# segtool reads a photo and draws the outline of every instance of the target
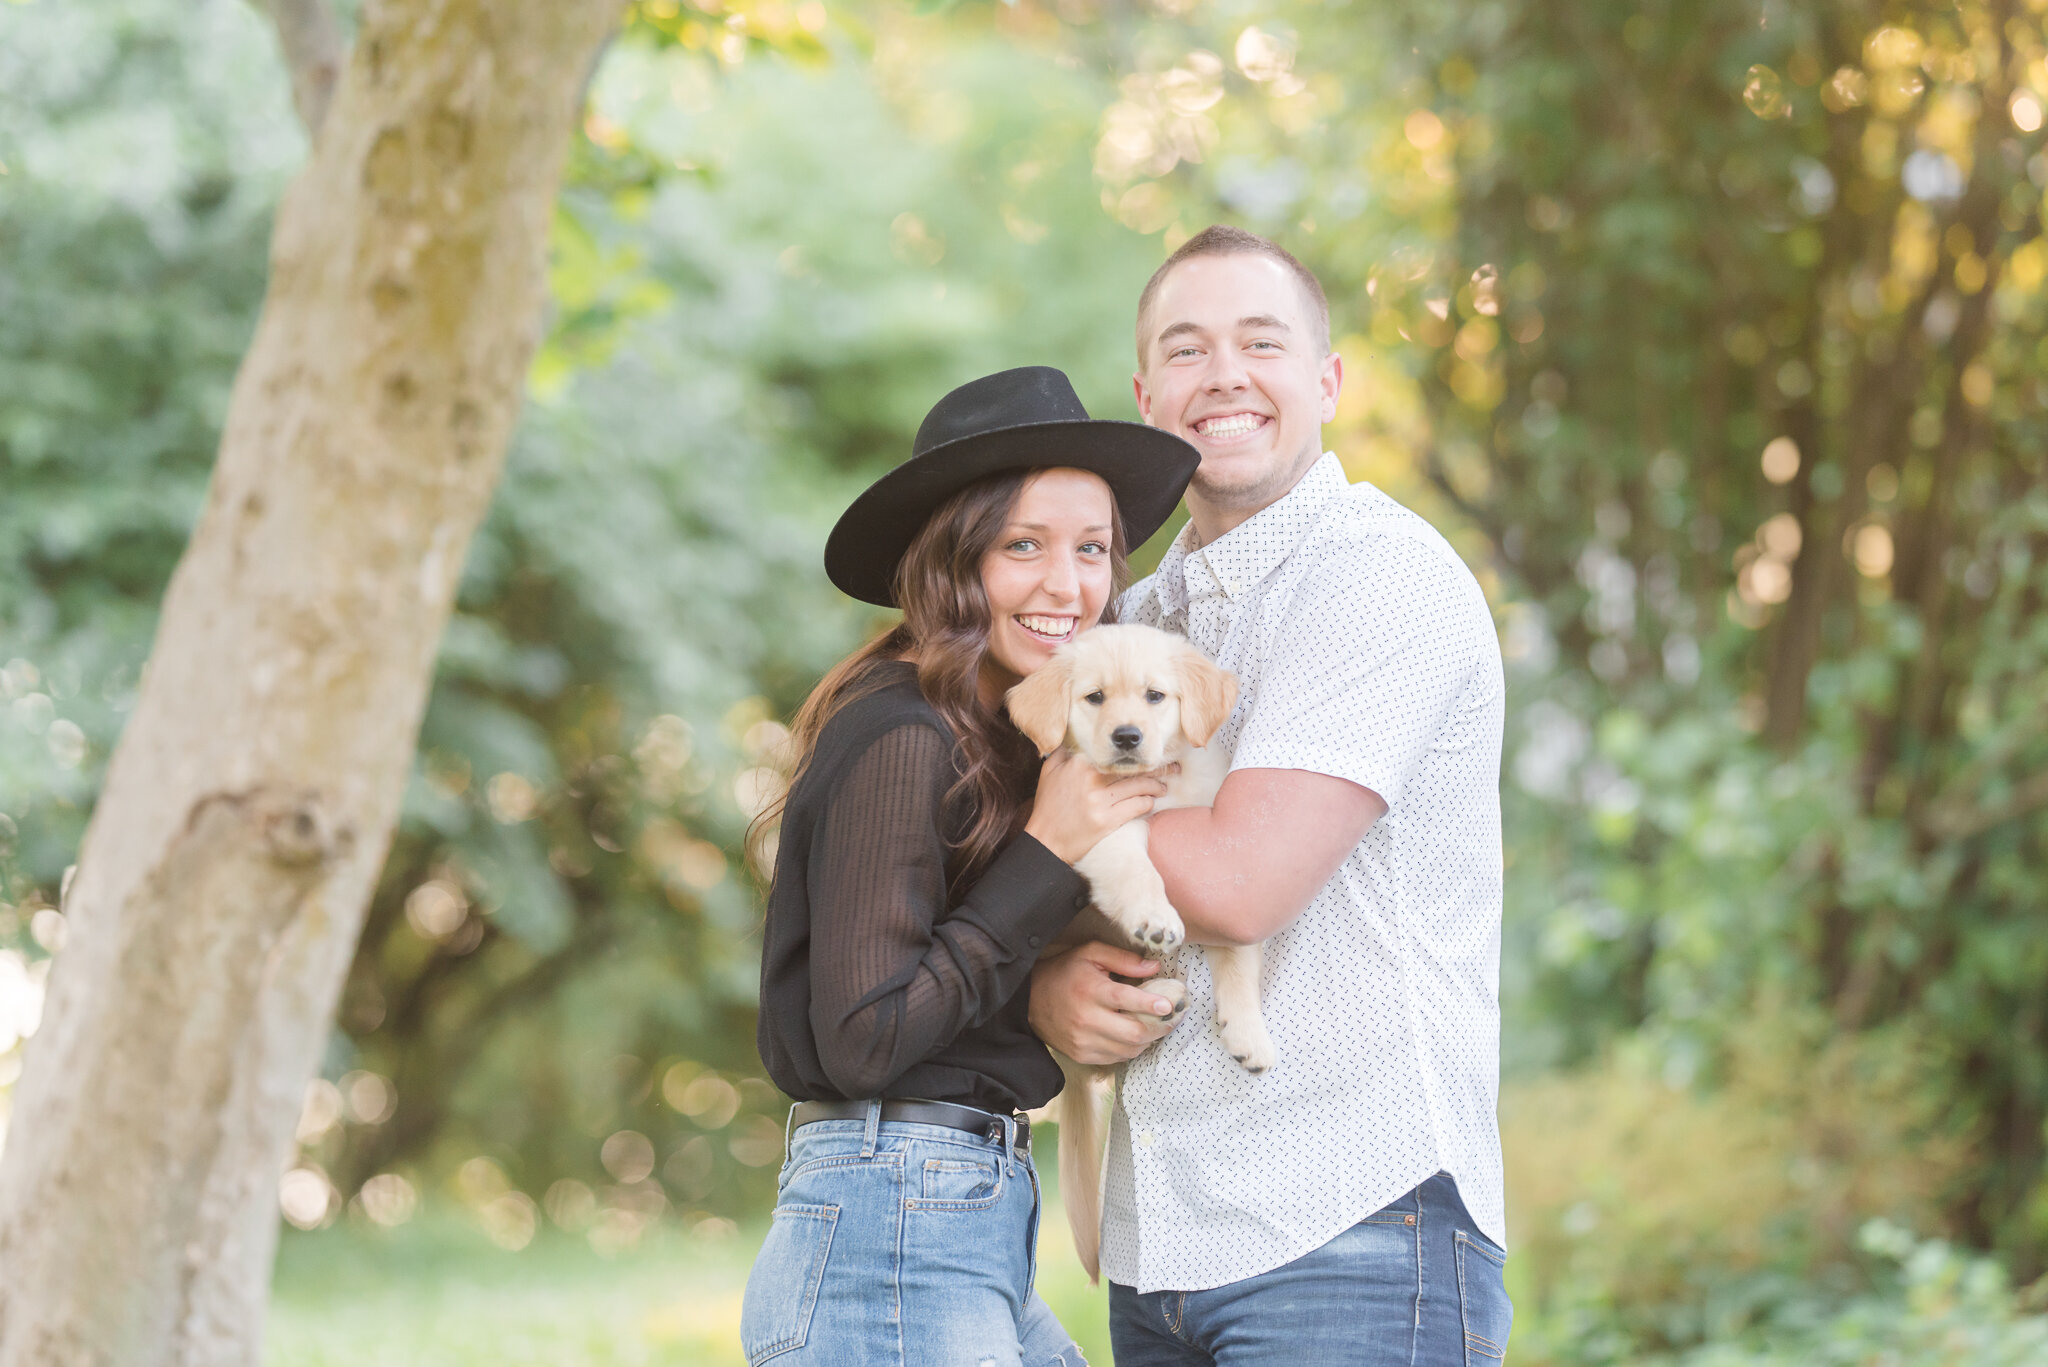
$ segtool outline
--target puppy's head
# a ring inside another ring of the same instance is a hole
[[[1179,637],[1146,626],[1097,627],[1056,651],[1048,663],[1009,692],[1008,709],[1015,724],[1044,754],[1064,744],[1095,768],[1111,771],[1142,772],[1173,762],[1188,747],[1205,746],[1229,714],[1237,694],[1236,680]]]

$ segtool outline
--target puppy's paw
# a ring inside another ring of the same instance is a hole
[[[1099,901],[1097,907],[1137,951],[1153,959],[1162,960],[1185,941],[1185,927],[1175,910],[1162,896],[1136,899],[1131,903],[1111,906]]]
[[[1263,1074],[1277,1064],[1277,1052],[1261,1020],[1255,1017],[1234,1021],[1218,1021],[1219,1031],[1224,1048],[1246,1071],[1255,1075]]]
[[[1185,940],[1185,926],[1171,906],[1162,902],[1155,907],[1142,909],[1135,914],[1126,928],[1144,953],[1150,957],[1161,958],[1177,949]]]
[[[1189,1000],[1185,984],[1179,980],[1168,978],[1153,978],[1142,981],[1145,988],[1170,1003],[1170,1011],[1160,1019],[1176,1021],[1185,1013]]]

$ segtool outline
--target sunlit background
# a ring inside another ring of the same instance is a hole
[[[1131,418],[1132,306],[1162,254],[1219,218],[1278,235],[1325,279],[1349,381],[1329,438],[1349,469],[1418,509],[1451,536],[1492,600],[1510,673],[1503,1095],[1518,1363],[2047,1362],[2048,895],[2048,625],[2048,332],[2043,4],[1546,0],[1062,0],[944,6],[647,0],[598,69],[555,227],[548,333],[500,493],[466,570],[394,845],[285,1174],[272,1363],[735,1362],[739,1288],[771,1203],[786,1110],[752,1050],[761,887],[741,855],[742,830],[783,784],[785,720],[824,667],[881,623],[825,586],[822,535],[854,491],[904,454],[925,407],[957,382],[1013,364],[1060,364],[1097,415]],[[260,303],[270,214],[304,150],[271,34],[245,0],[0,3],[0,1124],[65,934],[60,890],[143,664],[159,596],[200,505],[231,378]],[[1104,1317],[1051,1221],[1045,1288],[1102,1362]]]

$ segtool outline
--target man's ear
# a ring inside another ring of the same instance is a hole
[[[1190,644],[1178,653],[1176,665],[1180,678],[1180,726],[1188,741],[1196,747],[1205,746],[1232,712],[1238,693],[1238,683],[1235,676],[1216,665]]]
[[[1062,653],[1056,653],[1046,664],[1008,691],[1005,703],[1012,722],[1033,744],[1042,757],[1061,747],[1066,737],[1071,703],[1073,668],[1071,660]]]

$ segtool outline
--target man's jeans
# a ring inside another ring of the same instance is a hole
[[[782,1173],[774,1220],[746,1285],[739,1330],[750,1367],[1054,1367],[1082,1367],[1083,1358],[1056,1317],[1033,1290],[1040,1193],[1032,1160],[1009,1144],[944,1127],[880,1120],[871,1110],[869,1120],[819,1120],[795,1131]]]
[[[1503,1252],[1474,1226],[1448,1173],[1441,1173],[1305,1256],[1269,1272],[1207,1291],[1138,1293],[1129,1286],[1111,1284],[1111,1335],[1117,1367],[1432,1367],[1497,1367],[1505,1352],[1513,1310],[1502,1281]]]

